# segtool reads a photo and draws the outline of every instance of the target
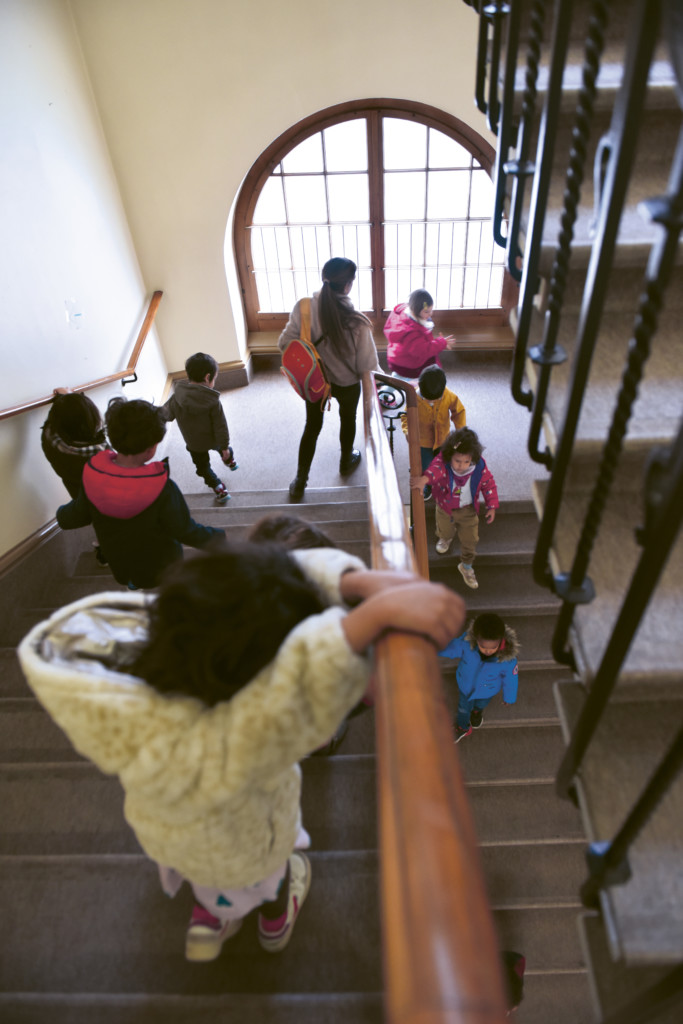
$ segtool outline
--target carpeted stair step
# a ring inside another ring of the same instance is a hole
[[[543,973],[527,967],[525,975],[524,998],[520,1008],[511,1016],[516,1024],[593,1024],[592,1008],[585,969],[567,970]]]
[[[457,748],[466,782],[499,781],[547,781],[554,778],[562,755],[560,724],[545,724],[516,726],[512,720],[508,726],[489,724],[486,720],[483,726],[458,743]]]
[[[376,993],[382,990],[376,855],[372,853],[310,853],[314,881],[289,946],[280,956],[262,952],[257,942],[255,913],[250,916],[239,934],[229,941],[218,961],[200,966],[184,961],[184,935],[192,900],[187,886],[174,901],[162,895],[155,866],[143,856],[0,858],[0,902],[3,907],[3,953],[0,959],[0,990],[4,992],[136,993],[184,995],[293,993]]]
[[[683,819],[683,777],[679,776],[671,785],[630,848],[628,855],[631,877],[626,883],[601,890],[601,904],[612,958],[622,960],[629,965],[657,962],[679,963],[683,958],[683,888],[678,883],[683,847],[680,824]],[[665,702],[648,700],[643,693],[641,700],[609,703],[576,776],[576,787],[587,836],[590,842],[613,840],[676,736],[683,720],[683,700]],[[586,695],[585,687],[578,683],[563,683],[555,688],[566,742],[572,734]]]
[[[581,840],[563,840],[555,842],[503,843],[488,844],[484,843],[480,850],[489,898],[493,906],[526,906],[530,901],[552,905],[573,903],[585,875],[585,863],[583,854],[586,844]]]
[[[642,548],[636,541],[636,529],[643,524],[643,503],[631,493],[624,494],[617,490],[610,494],[603,515],[588,571],[596,590],[596,597],[590,604],[578,606],[575,612],[572,644],[579,671],[586,684],[590,684],[600,664],[608,638],[615,624],[633,573],[641,557]],[[620,672],[619,688],[629,685],[656,685],[661,696],[683,689],[680,667],[683,660],[683,632],[671,626],[681,618],[680,582],[683,575],[683,535],[675,545]],[[563,501],[551,559],[553,572],[568,572],[571,568],[588,505],[588,496],[584,494],[567,494]],[[535,491],[540,511],[544,506],[547,486],[537,481]]]
[[[15,648],[14,647],[0,648],[0,698],[28,697],[30,693],[19,664]]]
[[[0,805],[3,809],[3,826],[0,835],[0,853],[17,855],[139,853],[140,847],[123,816],[123,790],[117,778],[104,775],[89,762],[68,760],[68,751],[57,760],[43,763],[21,761],[0,763]],[[377,847],[376,776],[374,754],[307,758],[302,763],[302,816],[315,850],[371,850]]]
[[[602,923],[597,915],[582,914],[580,918],[580,937],[589,969],[589,979],[597,1018],[601,1020],[627,1008],[631,1001],[661,981],[672,970],[671,966],[627,967],[611,958]],[[651,1024],[680,1024],[681,1008],[680,1004],[649,1018]]]
[[[585,846],[585,837],[579,813],[570,801],[557,799],[554,781],[495,781],[467,782],[467,794],[474,817],[476,832],[481,843],[510,843],[547,842],[561,840],[582,840]],[[468,740],[464,740],[457,748],[463,747]]]
[[[504,617],[510,612],[523,609],[529,613],[535,612],[554,611],[559,607],[559,602],[548,590],[539,586],[534,582],[530,565],[493,564],[474,562],[479,588],[474,590],[467,587],[457,567],[458,557],[446,557],[430,567],[430,579],[434,582],[444,583],[466,598],[468,610],[475,612],[486,610],[495,610]]]
[[[226,505],[217,505],[209,499],[204,503],[203,496],[189,495],[187,499],[193,518],[200,522],[215,526],[233,525],[250,526],[262,519],[274,515],[292,516],[317,525],[324,521],[335,522],[347,520],[364,522],[367,533],[368,523],[367,500],[348,501],[344,503],[329,500],[312,503],[292,503],[288,501],[267,506],[258,505],[236,504],[237,494]]]
[[[342,512],[348,504],[367,503],[367,490],[365,486],[350,485],[339,487],[307,487],[304,498],[301,503],[291,503],[287,489],[278,489],[258,491],[232,489],[228,506],[233,509],[240,508],[255,510],[258,518],[280,511],[286,511],[294,515],[303,515],[305,508],[322,504],[337,504]],[[213,493],[208,490],[195,493],[186,493],[184,496],[195,518],[201,518],[196,514],[201,509],[210,509],[216,507]],[[237,488],[231,481],[227,481],[232,487]],[[280,510],[271,506],[281,506]]]
[[[51,719],[35,699],[28,697],[2,700],[0,707],[0,764],[30,763],[36,762],[81,761],[81,757],[74,749],[65,735]]]
[[[528,968],[532,965],[535,971],[585,971],[576,920],[581,905],[574,899],[561,906],[541,906],[531,900],[526,906],[504,907],[494,907],[494,920],[497,927],[501,948],[521,952],[526,956]],[[546,1019],[546,1024],[556,1019],[554,1015]]]
[[[662,314],[651,354],[646,363],[628,426],[626,446],[667,441],[676,431],[680,415],[680,310],[673,309]],[[603,318],[591,363],[588,388],[584,394],[577,431],[577,444],[602,448],[611,424],[616,398],[620,388],[629,346],[636,324],[638,292],[632,295],[632,309],[614,311]],[[579,323],[578,314],[566,313],[562,317],[558,340],[569,356],[566,362],[553,367],[545,408],[544,424],[551,450],[555,450],[566,412]],[[527,359],[527,374],[532,390],[536,391],[539,372],[537,365]],[[535,318],[531,344],[538,344],[542,339],[540,318]]]
[[[209,996],[195,995],[129,994],[66,994],[56,993],[42,993],[0,994],[0,1019],[16,1024],[93,1024],[174,1024],[243,1024],[249,1021],[262,1024],[383,1024],[383,1002],[381,993],[249,994],[237,994]]]

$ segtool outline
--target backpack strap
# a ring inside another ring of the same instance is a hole
[[[306,297],[300,301],[301,325],[300,332],[300,336],[302,340],[310,342],[311,338],[311,323],[310,298]]]

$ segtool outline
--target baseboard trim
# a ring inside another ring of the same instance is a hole
[[[253,376],[252,356],[250,352],[245,360],[236,360],[218,364],[218,375],[216,383],[216,389],[221,392],[249,385]],[[175,380],[187,380],[187,373],[183,370],[168,373],[160,404],[166,401],[170,394]]]

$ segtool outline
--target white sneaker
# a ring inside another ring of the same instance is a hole
[[[451,545],[452,540],[438,539],[436,545],[436,552],[439,554],[443,554],[447,553]]]
[[[261,947],[266,951],[274,953],[283,950],[290,940],[296,920],[310,888],[311,880],[311,866],[309,860],[303,853],[295,852],[289,857],[290,873],[289,892],[287,912],[285,922],[274,931],[271,923],[260,914],[258,920],[258,936]]]
[[[467,567],[464,563],[460,562],[458,565],[458,569],[462,576],[466,585],[472,589],[477,589],[479,585],[472,567]]]
[[[220,921],[198,904],[196,904],[186,934],[185,956],[188,961],[197,962],[207,962],[215,960],[220,954],[223,943],[237,933],[241,929],[242,919],[234,920],[221,925]]]

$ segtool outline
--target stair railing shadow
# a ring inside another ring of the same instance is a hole
[[[436,651],[426,639],[405,633],[391,633],[375,644],[377,758],[381,892],[386,1020],[410,1024],[429,1020],[431,1024],[493,1024],[506,1016],[497,940],[487,896],[474,826],[443,693]],[[367,372],[362,380],[372,568],[415,572],[415,562],[373,376]],[[415,416],[413,438],[417,437],[417,415],[414,388],[392,378],[376,376],[413,393],[407,414]],[[411,472],[419,471],[419,452],[411,451]]]

